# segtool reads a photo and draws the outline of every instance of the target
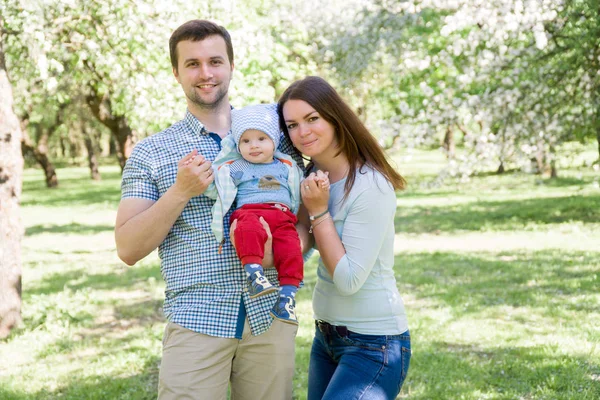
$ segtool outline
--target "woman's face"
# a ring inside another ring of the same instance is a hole
[[[323,118],[320,115],[315,109],[306,102],[302,100],[289,100],[284,103],[282,112],[289,135],[294,145],[300,152],[309,157],[334,156],[337,151],[337,141],[335,137],[335,131],[333,126]]]

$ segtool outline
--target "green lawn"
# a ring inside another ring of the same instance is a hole
[[[409,189],[399,194],[396,221],[396,277],[407,308],[413,344],[411,368],[400,398],[419,399],[600,399],[600,202],[599,173],[591,168],[561,169],[556,181],[519,173],[479,177],[463,183],[447,182],[445,186],[428,184],[445,161],[437,152],[414,151],[411,155],[398,155],[395,159],[409,181]],[[161,311],[164,286],[155,253],[132,268],[117,259],[113,237],[113,225],[120,192],[118,167],[102,167],[102,182],[91,182],[86,168],[59,168],[60,188],[47,191],[40,170],[26,169],[22,207],[25,236],[23,243],[23,325],[0,345],[0,399],[155,399],[164,320]],[[315,282],[315,258],[306,268],[306,288],[298,293],[298,310],[301,323],[297,340],[295,399],[305,399],[308,358],[312,335],[311,290]]]

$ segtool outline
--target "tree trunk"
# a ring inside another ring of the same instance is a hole
[[[551,176],[551,167],[549,162],[549,158],[550,158],[546,149],[544,141],[540,139],[537,144],[538,149],[535,154],[535,161],[537,169],[537,174],[544,176]]]
[[[88,156],[88,165],[90,170],[91,178],[96,181],[101,180],[101,176],[99,172],[99,166],[95,151],[93,142],[91,137],[90,132],[84,131],[84,142],[87,150]]]
[[[126,162],[132,151],[134,142],[135,136],[125,116],[113,115],[111,102],[107,95],[101,96],[92,89],[94,93],[87,97],[87,101],[94,116],[104,125],[108,127],[116,141],[117,147],[117,155],[121,171],[123,170]]]
[[[8,336],[12,328],[21,322],[21,238],[23,233],[20,218],[19,202],[22,186],[23,159],[20,146],[21,140],[21,131],[18,119],[13,110],[13,103],[12,90],[6,69],[2,43],[2,37],[0,31],[0,339]],[[0,28],[2,25],[2,19],[0,14]]]
[[[62,137],[61,137],[59,141],[60,145],[60,152],[61,152],[60,156],[63,158],[65,158],[67,153],[66,146],[65,141],[66,143],[66,139]]]
[[[505,169],[503,161],[501,161],[496,173],[498,174],[502,174],[505,173]]]
[[[69,137],[68,145],[69,153],[70,159],[71,157],[70,163],[74,165],[77,157],[77,147],[75,142],[72,137]]]
[[[22,140],[21,145],[23,154],[31,154],[44,171],[46,184],[48,188],[54,188],[58,186],[58,181],[56,171],[54,166],[48,157],[47,148],[45,144],[40,147],[39,143],[36,147],[25,129],[22,132]]]
[[[109,150],[108,155],[111,156],[116,156],[117,154],[116,142],[113,136],[111,135],[109,139]]]
[[[599,155],[598,160],[599,165],[600,163],[600,127],[597,127],[596,130],[597,130],[597,134],[598,150]]]
[[[124,117],[119,117],[120,120],[118,128],[113,134],[115,134],[117,139],[118,148],[117,155],[121,171],[123,171],[125,164],[131,153],[133,149],[134,141],[134,136],[131,129],[128,125]]]
[[[453,128],[452,130],[450,126],[448,126],[444,137],[443,144],[443,148],[445,149],[446,153],[448,159],[453,159],[455,155],[455,141]]]
[[[550,178],[556,178],[558,177],[556,164],[556,155],[555,146],[551,144],[549,147],[548,157],[550,158],[549,164]]]
[[[544,159],[544,155],[543,150],[538,150],[535,156],[536,172],[537,174],[542,175],[543,175],[545,168]]]

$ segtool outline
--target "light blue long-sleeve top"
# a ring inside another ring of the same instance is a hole
[[[403,301],[397,288],[394,272],[394,218],[396,210],[396,197],[393,187],[379,172],[367,167],[362,167],[363,174],[358,169],[355,181],[347,199],[343,201],[345,179],[332,184],[330,190],[329,210],[346,252],[336,266],[333,277],[329,274],[320,257],[317,274],[317,281],[313,295],[313,309],[315,319],[320,319],[335,325],[345,325],[350,330],[361,334],[384,335],[401,334],[409,328]]]

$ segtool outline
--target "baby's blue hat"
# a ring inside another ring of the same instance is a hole
[[[239,146],[239,142],[242,135],[246,130],[253,129],[262,131],[270,137],[274,143],[275,149],[279,147],[281,131],[280,130],[276,104],[261,104],[244,107],[240,109],[234,109],[231,111],[232,125],[232,134],[236,144]]]

